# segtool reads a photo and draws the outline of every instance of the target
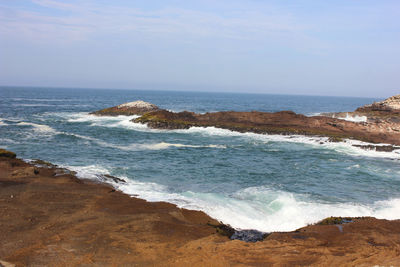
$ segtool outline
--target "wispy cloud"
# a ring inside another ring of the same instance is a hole
[[[313,88],[317,90],[324,87],[339,88],[370,88],[371,92],[389,80],[393,88],[398,85],[400,30],[400,3],[396,0],[339,0],[335,1],[283,0],[260,1],[256,0],[194,0],[190,1],[170,0],[138,1],[117,0],[113,1],[77,0],[32,0],[18,1],[0,0],[0,82],[11,84],[20,82],[20,77],[24,77],[28,84],[33,81],[72,86],[100,86],[109,85],[130,87],[139,84],[158,88],[165,84],[186,86],[215,85],[228,88],[268,87],[291,88]]]
[[[302,26],[289,14],[284,15],[276,13],[265,14],[249,8],[231,15],[229,9],[226,15],[219,13],[171,7],[150,10],[145,11],[137,8],[121,6],[108,6],[86,1],[64,2],[52,0],[31,0],[36,6],[60,10],[67,13],[54,15],[49,12],[43,12],[24,9],[12,10],[6,7],[1,7],[0,20],[1,24],[0,29],[1,34],[15,38],[25,38],[29,41],[41,41],[45,42],[61,40],[73,42],[111,34],[122,34],[128,37],[139,33],[151,38],[165,38],[165,36],[183,38],[213,38],[246,39],[250,40],[263,39],[273,36],[281,35],[300,34],[303,30]]]

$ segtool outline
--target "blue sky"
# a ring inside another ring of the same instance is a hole
[[[102,1],[74,0],[70,1],[44,0],[21,1],[0,0],[0,85],[10,85],[173,90],[246,92],[321,95],[332,95],[386,97],[400,92],[400,1],[376,0],[301,1],[293,0],[270,1],[250,0],[179,1],[175,0],[151,1]]]

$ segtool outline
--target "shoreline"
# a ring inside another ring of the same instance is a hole
[[[173,204],[162,202],[148,202],[115,190],[108,184],[78,178],[71,173],[57,171],[53,165],[37,167],[33,164],[9,157],[0,157],[0,203],[1,207],[0,226],[0,260],[20,266],[31,265],[74,265],[85,264],[92,265],[129,264],[166,266],[191,264],[224,266],[229,265],[309,265],[332,264],[368,265],[375,264],[395,265],[400,263],[400,241],[397,237],[400,233],[400,220],[381,220],[370,217],[350,219],[350,223],[338,224],[334,221],[325,220],[326,225],[320,224],[307,226],[291,232],[274,232],[267,235],[262,241],[251,243],[229,239],[223,225],[203,212],[178,208]]]

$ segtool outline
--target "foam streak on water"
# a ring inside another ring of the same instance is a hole
[[[265,144],[272,142],[278,142],[299,143],[312,146],[318,149],[331,149],[343,153],[354,156],[374,157],[381,158],[400,159],[400,151],[396,150],[389,152],[384,152],[364,149],[352,145],[365,145],[384,146],[389,144],[373,144],[356,140],[345,139],[343,142],[329,142],[327,137],[322,137],[314,136],[314,137],[298,135],[274,135],[250,133],[242,133],[214,127],[193,127],[187,130],[176,130],[175,132],[199,134],[206,136],[215,136],[238,137],[262,141]]]

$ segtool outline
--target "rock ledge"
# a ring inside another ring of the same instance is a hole
[[[129,102],[112,107],[103,109],[101,110],[90,113],[91,114],[101,116],[113,116],[124,115],[128,116],[135,115],[142,115],[148,112],[159,110],[159,109],[156,105],[140,100],[137,101]]]

